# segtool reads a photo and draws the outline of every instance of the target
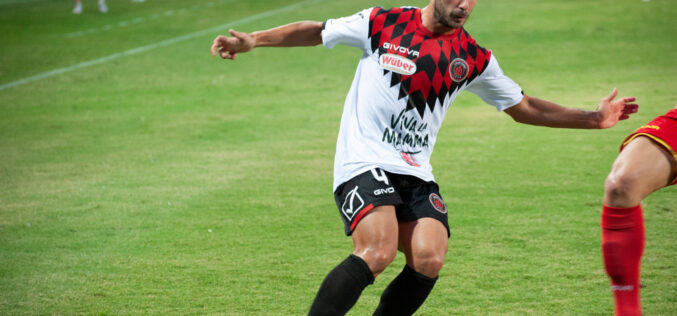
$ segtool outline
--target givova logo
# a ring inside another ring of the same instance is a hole
[[[395,193],[395,189],[393,187],[389,187],[387,188],[383,188],[374,190],[373,194],[376,196],[378,196],[384,194],[391,194]]]
[[[420,53],[416,50],[410,49],[410,48],[386,42],[386,43],[383,44],[383,48],[387,50],[391,49],[397,52],[404,53],[405,53],[412,56],[413,57],[418,58]]]
[[[356,186],[355,188],[348,193],[345,199],[341,209],[342,212],[347,219],[350,220],[364,207],[364,200],[357,191],[360,186]]]

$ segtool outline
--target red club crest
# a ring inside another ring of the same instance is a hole
[[[460,58],[456,58],[450,63],[449,70],[450,75],[453,81],[458,83],[462,81],[468,77],[468,71],[469,67],[466,61]]]
[[[446,205],[440,196],[435,193],[431,193],[429,197],[430,202],[435,209],[441,213],[445,214],[447,213],[447,209]]]

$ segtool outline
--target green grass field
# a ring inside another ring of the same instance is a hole
[[[361,52],[350,47],[324,48],[261,49],[239,56],[235,62],[222,61],[208,54],[212,39],[231,27],[248,32],[299,20],[319,20],[348,15],[370,6],[425,5],[427,1],[368,1],[282,0],[108,1],[109,14],[98,14],[94,0],[84,0],[85,13],[71,15],[72,1],[40,0],[0,0],[0,315],[139,315],[304,315],[326,273],[352,251],[352,241],[345,237],[331,191],[334,148],[343,102]],[[519,125],[470,93],[460,96],[447,116],[433,156],[436,177],[448,206],[452,234],[446,263],[436,287],[417,315],[612,315],[612,301],[601,259],[599,222],[604,180],[624,136],[677,104],[677,3],[673,0],[479,0],[467,27],[480,44],[493,50],[505,72],[530,94],[573,107],[592,109],[614,87],[639,99],[640,112],[612,129],[600,131],[560,130]],[[643,262],[642,297],[646,315],[677,315],[677,190],[667,187],[644,200],[647,240]],[[371,315],[382,291],[403,266],[402,255],[364,293],[349,315]]]

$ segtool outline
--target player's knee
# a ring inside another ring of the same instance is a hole
[[[397,248],[371,248],[363,253],[363,258],[371,268],[374,274],[378,274],[385,270],[390,263],[394,260],[397,253]]]
[[[436,277],[443,266],[445,262],[445,253],[432,250],[426,250],[414,254],[414,268],[417,272],[425,275],[431,277]]]
[[[631,199],[634,194],[636,190],[636,186],[637,180],[635,176],[629,173],[623,172],[618,172],[612,171],[608,176],[605,181],[605,195],[608,201],[625,201]]]

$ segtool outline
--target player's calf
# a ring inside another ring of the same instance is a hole
[[[379,305],[373,315],[376,316],[407,316],[411,315],[421,306],[428,296],[436,283],[438,277],[431,278],[416,271],[406,264],[401,273],[393,280],[382,294]]]
[[[639,279],[640,273],[640,264],[645,242],[645,231],[641,205],[628,208],[616,208],[607,206],[603,207],[601,226],[602,226],[602,251],[605,269],[610,278],[615,304],[615,315],[641,315]]]
[[[346,314],[357,301],[364,288],[373,283],[374,277],[368,265],[359,257],[354,255],[350,255],[330,272],[326,277],[321,285],[310,309],[309,316],[334,316]]]

